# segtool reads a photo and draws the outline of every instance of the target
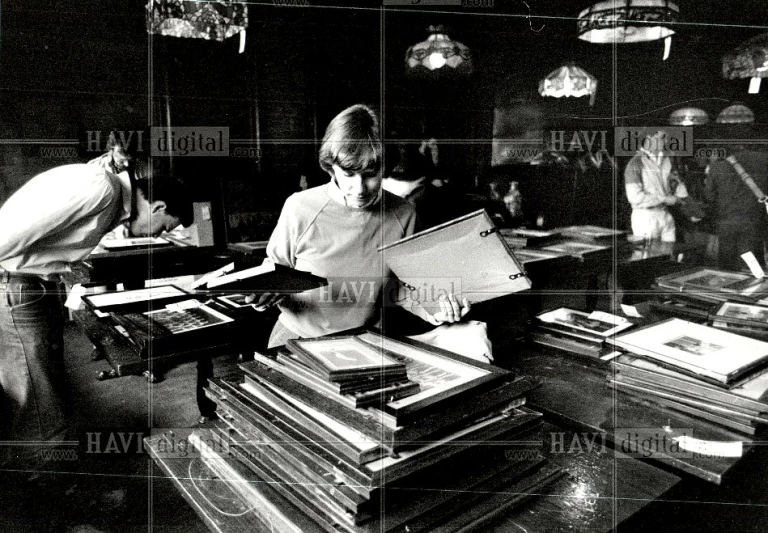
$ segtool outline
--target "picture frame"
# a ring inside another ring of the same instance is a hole
[[[593,317],[590,313],[575,310],[563,307],[540,314],[536,318],[541,322],[548,324],[588,333],[592,335],[604,338],[612,336],[633,326],[633,323],[625,320],[621,321],[609,322],[602,319]]]
[[[524,248],[512,251],[520,262],[524,265],[562,259],[568,257],[567,255],[560,253],[529,248]]]
[[[727,287],[742,283],[747,280],[754,279],[750,274],[741,272],[732,272],[720,270],[712,268],[701,267],[699,268],[691,269],[659,278],[657,282],[660,286],[670,288],[689,288],[706,289],[712,291],[720,291]]]
[[[728,386],[743,376],[768,363],[768,343],[710,327],[676,318],[672,318],[607,340],[611,344],[635,354],[652,360],[658,363],[711,380],[722,385]]]
[[[611,246],[588,243],[577,241],[564,241],[559,243],[542,247],[540,250],[558,253],[584,259],[589,256],[606,252],[612,250]]]
[[[743,303],[739,302],[727,301],[722,304],[713,314],[712,319],[715,321],[731,324],[746,326],[768,330],[768,307],[760,305]]]
[[[391,356],[386,352],[379,350],[354,335],[345,335],[303,339],[291,339],[286,344],[287,348],[310,366],[332,380],[336,378],[353,377],[368,374],[378,374],[385,375],[395,373],[405,373],[405,365]]]
[[[253,308],[257,307],[255,303],[246,303],[245,300],[248,295],[241,293],[235,293],[218,296],[216,299],[221,302],[225,305],[234,309]]]
[[[370,329],[356,335],[359,339],[405,363],[409,379],[418,383],[420,387],[419,393],[387,403],[384,407],[384,412],[393,416],[399,425],[407,424],[409,421],[420,418],[436,410],[444,407],[446,403],[459,403],[465,398],[473,397],[479,391],[514,379],[514,373],[507,370],[471,359],[465,358],[444,350],[410,339],[392,339]]]
[[[133,237],[135,238],[117,239],[106,239],[101,241],[100,245],[108,251],[117,251],[129,249],[148,247],[165,246],[172,245],[173,243],[161,237]]]
[[[108,312],[126,312],[146,310],[150,308],[159,308],[177,302],[194,297],[195,296],[175,285],[170,284],[140,289],[104,292],[86,295],[82,297],[82,301],[93,311]]]
[[[159,324],[168,330],[171,335],[175,335],[195,331],[214,326],[230,323],[234,321],[234,319],[204,304],[200,303],[199,305],[178,308],[168,307],[142,313],[149,319],[155,323]]]
[[[577,225],[560,228],[560,232],[565,235],[597,240],[609,239],[625,235],[627,231],[592,225]]]
[[[663,288],[700,293],[702,297],[713,298],[720,301],[731,299],[752,303],[756,302],[768,294],[768,278],[756,278],[749,273],[728,271],[704,267],[699,267],[659,278],[656,283]]]

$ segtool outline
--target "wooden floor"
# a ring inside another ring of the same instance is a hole
[[[68,325],[65,339],[67,368],[72,394],[73,419],[79,443],[78,460],[60,462],[58,467],[42,474],[35,485],[21,482],[29,476],[21,473],[0,472],[3,477],[0,513],[0,532],[63,531],[70,533],[120,532],[135,533],[151,531],[155,533],[204,533],[209,531],[173,487],[154,466],[148,455],[135,446],[126,454],[124,443],[131,447],[148,434],[148,428],[189,428],[195,424],[199,416],[195,398],[196,362],[185,363],[168,370],[161,382],[150,384],[141,376],[130,376],[104,381],[96,380],[97,371],[108,369],[107,362],[90,360],[91,346],[75,325]],[[215,360],[217,374],[231,370],[236,364],[235,357],[222,356]],[[37,489],[37,485],[47,486],[55,495]]]

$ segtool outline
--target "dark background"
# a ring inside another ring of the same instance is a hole
[[[492,8],[405,6],[382,9],[379,3],[308,0],[305,7],[284,7],[268,2],[250,5],[245,53],[238,54],[238,37],[218,42],[147,35],[143,0],[63,1],[10,0],[0,3],[0,203],[36,172],[61,164],[87,160],[99,154],[86,152],[84,140],[87,130],[132,129],[156,125],[193,126],[229,126],[231,139],[250,139],[260,150],[260,158],[174,158],[173,171],[193,186],[197,199],[217,201],[223,196],[227,216],[246,215],[230,222],[229,240],[266,238],[275,213],[305,174],[311,185],[324,181],[316,163],[317,143],[331,117],[350,104],[365,102],[380,110],[388,139],[420,138],[425,133],[441,139],[441,165],[459,187],[480,192],[490,163],[494,107],[505,107],[539,116],[542,129],[611,130],[614,125],[665,124],[670,111],[691,104],[709,111],[711,120],[734,99],[752,107],[759,123],[765,121],[767,86],[759,95],[747,95],[748,80],[725,80],[721,74],[721,56],[749,38],[768,30],[768,3],[748,0],[730,2],[682,0],[670,58],[662,62],[663,41],[613,46],[592,44],[576,39],[576,17],[591,1],[496,0]],[[449,36],[471,47],[476,71],[468,78],[415,79],[404,72],[406,48],[426,38],[429,24],[445,24]],[[592,108],[585,99],[541,98],[537,92],[539,79],[570,60],[600,80],[596,101]],[[564,191],[552,190],[551,202],[571,220],[591,188],[600,187],[607,202],[618,200],[615,184],[620,171],[607,182],[595,182],[576,195],[577,184],[568,182],[565,204],[559,206]],[[79,140],[77,157],[55,159],[41,155],[41,141]],[[545,193],[561,179],[550,172],[550,182],[537,184],[536,189]],[[716,137],[722,133],[713,126],[697,129],[696,134]],[[245,220],[244,230],[234,234],[231,223]]]

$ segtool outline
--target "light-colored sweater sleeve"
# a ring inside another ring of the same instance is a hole
[[[632,159],[625,169],[625,189],[628,200],[633,209],[648,208],[657,207],[666,205],[666,196],[651,193],[644,188],[641,170],[639,166]]]
[[[269,240],[266,251],[268,257],[278,264],[295,268],[296,260],[296,247],[299,236],[299,229],[296,223],[299,218],[295,212],[298,207],[293,195],[286,200],[275,228]]]

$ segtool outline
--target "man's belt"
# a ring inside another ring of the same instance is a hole
[[[48,280],[38,275],[27,273],[12,272],[0,269],[0,283],[20,282],[33,283],[42,283],[49,286],[55,286],[58,282],[54,280]]]

